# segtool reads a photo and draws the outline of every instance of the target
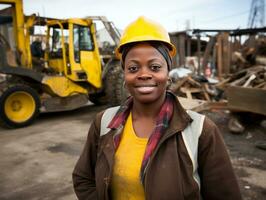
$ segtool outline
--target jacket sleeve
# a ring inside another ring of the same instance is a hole
[[[72,175],[74,190],[79,200],[93,200],[97,199],[96,187],[95,180],[95,165],[97,157],[97,149],[99,134],[99,128],[97,128],[96,122],[97,120],[95,119],[90,128],[88,134],[86,142],[83,150],[76,164]]]
[[[217,127],[211,120],[206,117],[205,122],[204,120],[203,130],[199,140],[198,162],[199,166],[199,173],[201,181],[201,194],[203,199],[228,200],[237,200],[242,199],[238,183],[232,167],[232,165],[225,144],[221,135]]]

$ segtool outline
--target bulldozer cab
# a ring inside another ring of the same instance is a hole
[[[92,20],[78,19],[70,19],[68,20],[52,20],[47,22],[47,42],[46,47],[45,58],[46,64],[56,72],[60,74],[64,75],[73,81],[82,82],[88,82],[96,88],[101,88],[101,61],[96,40],[94,23],[93,25]]]

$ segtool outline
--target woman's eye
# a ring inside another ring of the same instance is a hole
[[[151,67],[150,67],[152,71],[159,71],[161,67],[160,65],[151,65]]]
[[[129,68],[128,66],[128,71],[131,72],[135,72],[139,69],[138,68],[137,66],[130,66]]]

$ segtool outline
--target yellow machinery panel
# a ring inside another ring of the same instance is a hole
[[[7,4],[11,6],[12,6],[12,10],[13,26],[14,33],[16,46],[17,47],[17,51],[21,54],[21,58],[20,63],[21,61],[22,66],[26,67],[31,68],[31,58],[29,54],[29,44],[26,44],[27,40],[25,34],[26,30],[27,32],[28,30],[24,28],[29,28],[28,25],[30,24],[26,24],[26,27],[25,25],[22,0],[1,0],[1,4]]]
[[[101,86],[101,65],[100,60],[96,57],[94,52],[86,51],[82,51],[80,52],[81,58],[81,65],[84,71],[86,72],[87,76],[87,81],[97,88],[100,88]]]
[[[44,84],[55,94],[61,97],[65,97],[76,94],[80,93],[85,94],[89,93],[88,92],[87,90],[76,84],[67,78],[63,76],[45,76],[42,82]]]
[[[64,71],[64,64],[63,59],[50,59],[48,63],[50,67],[52,67],[55,71],[59,73],[63,73]]]

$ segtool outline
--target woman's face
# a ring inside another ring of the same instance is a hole
[[[128,53],[125,58],[124,65],[125,83],[128,90],[136,101],[138,101],[141,103],[152,103],[164,99],[167,85],[168,76],[168,72],[167,63],[163,56],[153,47],[146,43],[140,43],[130,49]]]

